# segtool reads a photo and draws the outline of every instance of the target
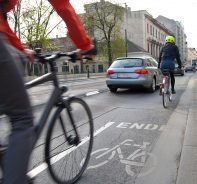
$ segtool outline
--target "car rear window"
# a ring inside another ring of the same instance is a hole
[[[128,59],[119,59],[114,61],[111,66],[113,68],[128,68],[137,67],[141,67],[143,63],[143,60],[139,58],[130,58]]]

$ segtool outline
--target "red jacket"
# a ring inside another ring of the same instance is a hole
[[[86,34],[85,30],[80,20],[75,11],[68,0],[49,0],[49,1],[53,7],[66,24],[67,25],[68,33],[73,42],[76,46],[76,47],[80,49],[85,50],[89,48],[91,44],[91,40],[90,39]],[[8,23],[5,19],[3,14],[0,10],[0,32],[4,32],[7,36],[8,39],[13,46],[23,51],[24,47],[24,46],[16,35],[11,29]],[[18,0],[0,0],[1,3],[2,1],[5,5],[5,11],[8,12],[13,9],[16,4],[17,4]]]

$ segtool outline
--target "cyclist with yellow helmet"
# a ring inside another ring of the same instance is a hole
[[[169,69],[170,70],[171,80],[171,84],[172,94],[174,94],[176,93],[174,88],[175,82],[174,74],[175,66],[174,62],[175,58],[178,64],[178,68],[181,69],[182,64],[180,58],[179,50],[177,46],[175,44],[175,38],[172,36],[167,36],[165,40],[165,44],[166,43],[163,47],[160,52],[159,59],[158,68],[162,69],[161,70],[165,69]]]

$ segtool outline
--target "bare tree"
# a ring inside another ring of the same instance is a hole
[[[8,19],[11,25],[13,25],[14,30],[21,39],[30,49],[34,49],[37,47],[43,48],[43,51],[47,50],[47,48],[52,47],[54,48],[54,45],[49,42],[49,36],[52,31],[59,26],[62,21],[47,0],[34,0],[33,2],[30,0],[23,0],[23,2],[21,5],[21,0],[19,0],[18,4],[8,16]],[[33,67],[33,63],[27,65],[28,74],[32,76]],[[37,68],[40,69],[40,67]]]
[[[84,5],[86,13],[84,14],[85,18],[85,25],[87,28],[88,33],[93,36],[96,35],[96,37],[101,44],[100,44],[102,48],[106,50],[107,48],[108,64],[111,65],[113,58],[112,42],[113,43],[118,37],[119,43],[120,43],[124,45],[124,40],[122,37],[122,43],[120,40],[121,37],[120,32],[120,26],[122,21],[123,23],[124,16],[125,8],[124,8],[118,4],[114,4],[103,0],[99,2],[96,2]]]

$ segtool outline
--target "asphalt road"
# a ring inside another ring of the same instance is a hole
[[[139,183],[146,184],[146,177],[155,177],[154,174],[161,175],[165,173],[169,180],[168,184],[175,183],[177,173],[176,168],[179,162],[181,141],[183,134],[185,125],[176,123],[173,128],[179,131],[176,142],[172,145],[175,151],[171,152],[172,147],[168,147],[170,139],[163,136],[165,128],[171,118],[180,119],[185,119],[179,108],[177,115],[177,108],[181,97],[184,93],[193,74],[188,72],[184,77],[176,76],[176,88],[177,94],[173,95],[173,99],[166,110],[163,108],[161,96],[158,95],[159,89],[154,93],[148,93],[143,90],[130,90],[124,89],[120,90],[116,93],[110,93],[107,89],[103,78],[80,80],[72,80],[67,83],[70,90],[69,94],[77,95],[83,98],[87,103],[91,109],[94,120],[95,131],[99,132],[94,139],[94,145],[92,155],[89,166],[78,183],[83,184],[99,184],[103,183],[116,184],[130,184]],[[36,184],[50,184],[54,183],[51,179],[46,169],[40,172],[38,166],[42,165],[43,159],[44,142],[46,134],[46,129],[41,136],[32,155],[30,166],[30,170],[37,169],[38,173],[35,180]],[[35,107],[34,110],[35,122],[37,122],[44,107],[43,102],[49,97],[52,86],[48,84],[29,90],[32,103]],[[172,155],[165,156],[160,152],[156,153],[152,151],[160,147],[161,143]],[[160,173],[155,172],[161,168],[163,162],[168,162],[171,161],[171,167],[163,169]],[[103,153],[107,153],[98,159],[95,158]],[[62,85],[65,82],[61,81]],[[3,117],[1,121],[5,120]]]

